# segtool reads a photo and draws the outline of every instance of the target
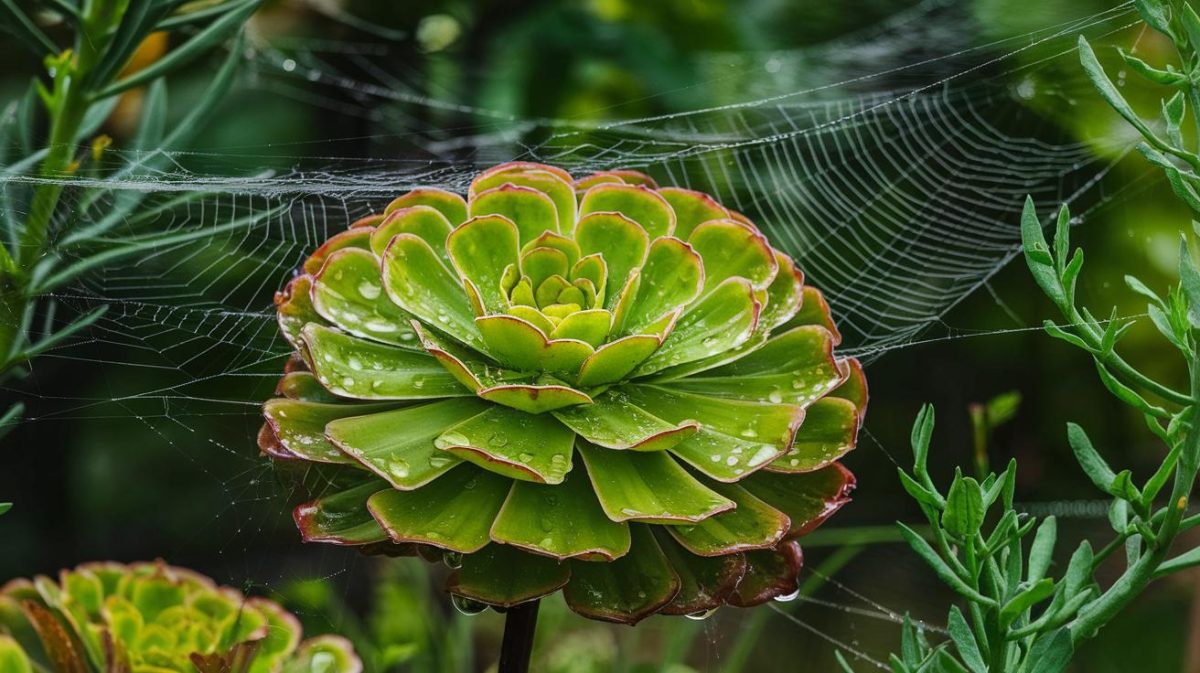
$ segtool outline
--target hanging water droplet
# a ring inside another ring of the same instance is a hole
[[[687,618],[697,621],[705,620],[714,614],[717,610],[717,608],[713,608],[708,610],[691,613],[686,615]]]
[[[463,553],[448,551],[443,554],[442,561],[449,568],[454,569],[458,569],[462,567],[463,557]]]
[[[487,610],[488,606],[481,602],[462,596],[456,594],[452,594],[452,605],[461,613],[468,616],[473,616],[481,613]]]
[[[798,588],[796,590],[790,593],[781,595],[774,597],[775,601],[783,603],[794,601],[798,597],[800,592]]]

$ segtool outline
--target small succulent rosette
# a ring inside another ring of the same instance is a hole
[[[35,671],[70,673],[360,673],[363,667],[348,640],[330,634],[301,641],[301,626],[297,619],[273,601],[245,596],[192,571],[156,562],[131,564],[93,563],[62,571],[57,582],[48,577],[12,581],[0,591],[0,673],[31,673]]]
[[[695,615],[725,604],[748,606],[794,592],[802,555],[796,541],[847,502],[854,477],[836,461],[853,448],[868,396],[859,363],[833,355],[839,336],[820,291],[804,285],[802,273],[748,219],[698,192],[657,185],[633,170],[604,172],[577,181],[555,166],[511,162],[480,173],[465,198],[437,189],[415,189],[327,240],[277,298],[279,324],[296,353],[265,412],[259,447],[278,461],[327,464],[325,491],[294,512],[305,540],[445,554],[453,568],[449,589],[458,598],[504,608],[563,589],[569,607],[587,617],[631,623],[653,613]]]

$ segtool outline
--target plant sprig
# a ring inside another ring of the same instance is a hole
[[[0,380],[23,376],[27,362],[81,332],[103,316],[104,305],[55,327],[53,290],[97,268],[206,235],[204,231],[182,232],[166,231],[138,237],[136,227],[152,224],[162,215],[202,194],[150,204],[144,191],[117,189],[104,185],[82,189],[72,208],[65,207],[63,196],[71,177],[82,174],[115,181],[154,171],[170,160],[164,152],[189,144],[219,101],[229,92],[241,56],[243,25],[262,0],[238,0],[197,5],[180,0],[55,0],[50,3],[74,36],[68,49],[57,44],[28,13],[11,0],[0,0],[0,27],[45,60],[46,78],[34,80],[25,96],[0,109],[0,315]],[[174,129],[166,130],[167,96],[165,78],[234,37],[228,57],[185,117]],[[96,133],[111,114],[121,94],[139,87],[147,87],[139,127],[125,148],[130,159],[115,163],[102,161],[113,139]],[[129,62],[151,34],[169,30],[176,38],[171,50],[141,69],[128,71]],[[3,414],[9,426],[21,411],[16,405]],[[36,330],[33,322],[40,313],[45,328]],[[14,176],[32,177],[30,181],[12,182]],[[42,125],[47,130],[44,140],[37,139]]]
[[[912,446],[914,461],[911,471],[898,470],[902,485],[919,506],[932,528],[928,541],[901,524],[902,533],[913,549],[962,600],[965,610],[952,605],[948,618],[949,640],[934,644],[910,621],[903,626],[901,651],[889,659],[895,673],[1058,673],[1065,670],[1078,644],[1096,635],[1153,580],[1200,564],[1200,550],[1194,548],[1172,556],[1178,534],[1200,524],[1200,515],[1185,516],[1200,464],[1200,275],[1184,235],[1180,245],[1179,284],[1161,295],[1131,275],[1125,278],[1129,288],[1149,301],[1147,312],[1157,331],[1187,364],[1188,390],[1180,390],[1145,373],[1120,356],[1117,346],[1133,321],[1115,316],[1103,321],[1077,302],[1076,285],[1083,268],[1084,254],[1070,245],[1071,214],[1065,205],[1058,211],[1052,243],[1047,241],[1033,202],[1027,199],[1020,226],[1025,258],[1034,280],[1063,316],[1064,323],[1045,321],[1046,332],[1090,354],[1102,384],[1120,401],[1144,415],[1148,428],[1165,446],[1160,465],[1140,481],[1130,469],[1113,468],[1080,425],[1068,424],[1067,441],[1084,475],[1111,500],[1109,518],[1114,537],[1096,552],[1086,539],[1075,549],[1062,573],[1050,572],[1058,533],[1054,516],[1039,520],[1015,509],[1013,498],[1017,469],[1015,460],[1001,473],[981,471],[980,480],[957,473],[944,493],[934,484],[926,465],[934,422],[933,408],[923,407],[913,427]],[[1120,56],[1136,74],[1176,91],[1162,102],[1162,132],[1141,119],[1109,79],[1090,45],[1081,37],[1079,49],[1083,69],[1103,98],[1143,136],[1140,152],[1163,170],[1175,193],[1200,217],[1200,151],[1186,143],[1182,129],[1189,105],[1200,141],[1200,16],[1183,0],[1134,0],[1146,23],[1173,40],[1181,64],[1158,69],[1123,51]],[[1116,580],[1104,586],[1095,575],[1100,563],[1123,548],[1126,566]]]

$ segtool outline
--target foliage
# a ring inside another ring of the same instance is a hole
[[[1091,354],[1102,383],[1116,398],[1139,413],[1164,447],[1161,463],[1148,478],[1138,481],[1129,469],[1112,468],[1081,426],[1069,423],[1067,437],[1079,466],[1095,487],[1111,499],[1109,518],[1115,537],[1097,552],[1085,539],[1060,575],[1051,572],[1058,527],[1053,516],[1039,522],[1014,509],[1015,460],[1000,474],[988,473],[979,481],[958,472],[946,492],[937,489],[926,467],[934,415],[928,406],[919,415],[912,434],[914,464],[911,473],[900,470],[901,483],[923,510],[933,532],[928,540],[902,525],[904,536],[920,557],[965,601],[966,609],[951,607],[948,622],[950,640],[933,646],[913,623],[905,623],[901,652],[890,659],[894,671],[1057,673],[1065,670],[1078,643],[1093,637],[1155,579],[1200,564],[1200,550],[1194,549],[1170,556],[1178,534],[1200,523],[1200,515],[1186,516],[1200,461],[1200,428],[1197,423],[1200,395],[1200,354],[1197,350],[1200,274],[1189,253],[1186,236],[1180,246],[1179,285],[1161,295],[1131,276],[1125,277],[1130,289],[1150,301],[1147,311],[1158,333],[1186,363],[1189,391],[1182,392],[1139,371],[1117,352],[1117,345],[1133,321],[1115,317],[1103,322],[1076,302],[1076,284],[1082,270],[1084,253],[1069,246],[1070,214],[1065,206],[1059,211],[1052,248],[1046,240],[1031,199],[1026,204],[1021,227],[1026,261],[1037,284],[1065,316],[1065,324],[1045,323],[1046,332]],[[1156,83],[1179,90],[1162,104],[1165,139],[1140,118],[1105,74],[1087,41],[1079,40],[1082,66],[1105,100],[1143,135],[1142,153],[1165,172],[1174,191],[1198,214],[1200,199],[1196,199],[1200,157],[1187,148],[1181,127],[1189,100],[1195,114],[1200,100],[1200,18],[1186,2],[1135,2],[1146,24],[1171,38],[1180,53],[1181,67],[1156,68],[1122,52],[1129,68]],[[1105,588],[1095,577],[1098,564],[1122,549],[1126,560],[1120,576]]]
[[[747,607],[795,591],[801,553],[795,541],[846,503],[854,478],[835,461],[854,447],[867,395],[859,363],[832,354],[838,339],[823,298],[749,221],[698,192],[658,186],[640,172],[614,171],[576,180],[560,168],[515,162],[487,170],[474,179],[467,197],[420,188],[329,239],[278,298],[281,329],[299,353],[279,387],[283,397],[267,402],[260,447],[283,463],[329,464],[338,485],[295,512],[306,540],[370,546],[389,540],[414,553],[450,554],[459,570],[449,584],[457,599],[509,607],[562,589],[570,608],[587,617],[633,623],[652,613],[699,614],[728,603]]]
[[[91,271],[168,246],[213,236],[224,228],[205,227],[188,231],[158,231],[153,227],[159,216],[200,195],[151,203],[143,191],[119,188],[119,182],[149,174],[167,163],[165,152],[189,144],[228,89],[241,54],[238,41],[200,99],[173,129],[166,129],[167,97],[165,78],[234,36],[261,0],[232,0],[220,3],[188,3],[183,0],[59,0],[50,12],[28,13],[9,0],[0,5],[0,27],[45,60],[47,80],[35,79],[23,97],[0,109],[0,349],[0,381],[24,375],[27,362],[86,330],[105,313],[105,305],[57,325],[57,302],[50,294]],[[114,158],[114,139],[100,132],[124,94],[146,88],[140,123],[121,154]],[[73,45],[65,50],[40,26],[47,14],[70,27]],[[0,428],[12,424],[22,409],[14,404],[0,420]],[[158,46],[177,37],[180,43],[164,53],[156,53]],[[48,129],[44,143],[38,140],[41,123]]]
[[[47,577],[9,582],[0,594],[0,673],[25,673],[34,669],[71,673],[119,671],[141,672],[194,670],[203,673],[360,673],[362,666],[349,643],[338,636],[321,636],[301,642],[301,626],[297,619],[272,601],[247,597],[194,572],[159,562],[138,564],[94,563],[61,573],[58,583]]]

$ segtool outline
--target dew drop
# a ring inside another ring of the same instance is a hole
[[[488,606],[484,603],[467,598],[456,594],[452,594],[452,603],[456,610],[465,615],[470,616],[479,614],[487,610]]]
[[[772,390],[768,396],[768,400],[772,403],[778,404],[782,402],[782,393],[778,390]]]
[[[381,293],[381,287],[373,283],[367,281],[363,281],[358,286],[358,291],[365,299],[372,300],[377,299]]]
[[[520,453],[518,456],[519,461],[523,463],[529,463],[534,457],[531,453]]]
[[[428,461],[431,468],[439,469],[447,465],[452,461],[451,457],[442,455],[434,455],[429,457]]]
[[[735,456],[730,456],[725,461],[728,466],[735,466],[738,462],[738,458]]]
[[[397,479],[403,479],[409,476],[410,471],[410,467],[407,461],[400,459],[395,459],[387,462],[387,470],[390,475]]]
[[[775,601],[783,603],[794,601],[799,595],[800,591],[798,589],[788,594],[784,594],[774,597]]]
[[[502,433],[495,433],[489,437],[488,442],[489,446],[496,447],[502,447],[507,445],[508,441],[507,436]],[[522,456],[526,456],[530,454],[522,454]]]

